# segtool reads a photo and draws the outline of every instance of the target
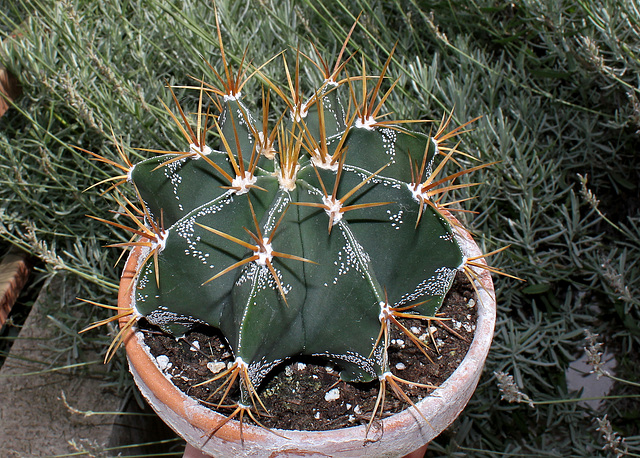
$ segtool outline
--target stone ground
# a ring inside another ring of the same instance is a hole
[[[65,278],[59,274],[43,288],[7,358],[0,369],[0,451],[3,458],[67,455],[76,452],[88,452],[80,456],[126,456],[164,452],[177,445],[178,441],[154,447],[132,447],[131,445],[157,440],[161,438],[171,439],[175,437],[153,414],[137,415],[140,411],[135,401],[129,402],[107,389],[99,378],[72,374],[68,371],[46,371],[47,365],[56,355],[47,343],[61,331],[53,326],[43,310],[50,307],[53,301],[63,306],[74,299],[65,296]],[[109,414],[84,414],[84,412],[112,412]],[[118,413],[129,410],[129,415],[122,415]],[[112,452],[101,452],[106,448],[111,448]],[[101,368],[95,367],[93,373]]]

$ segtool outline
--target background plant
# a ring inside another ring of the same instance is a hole
[[[362,11],[361,23],[352,36],[354,47],[364,49],[371,69],[380,68],[397,40],[390,78],[399,78],[397,94],[386,102],[398,118],[434,118],[454,106],[458,123],[482,115],[473,132],[466,134],[461,148],[481,156],[485,162],[502,161],[486,173],[486,182],[470,205],[482,212],[469,220],[486,251],[508,243],[512,248],[494,259],[493,264],[528,280],[524,285],[502,278],[498,282],[499,314],[495,341],[479,389],[455,427],[431,446],[429,454],[580,456],[605,453],[595,417],[608,419],[633,454],[640,446],[637,405],[632,398],[607,400],[597,413],[573,402],[541,404],[577,396],[567,391],[565,369],[582,353],[585,326],[601,336],[618,361],[617,374],[629,379],[637,378],[640,266],[640,216],[638,208],[639,51],[638,6],[634,1],[579,2],[530,0],[516,3],[464,0],[426,2],[341,0],[323,6],[311,1],[217,2],[227,51],[237,63],[247,45],[258,63],[289,46],[311,53],[311,40],[330,56],[338,49],[356,16]],[[107,171],[67,145],[74,144],[113,158],[116,152],[108,129],[113,128],[133,158],[137,152],[128,147],[175,148],[180,136],[156,99],[171,103],[163,84],[185,84],[189,75],[210,77],[199,55],[218,65],[213,6],[202,3],[75,1],[3,2],[1,62],[20,78],[25,93],[12,112],[0,120],[0,233],[4,239],[28,249],[47,261],[51,274],[65,269],[92,283],[82,294],[105,303],[114,297],[115,259],[98,245],[118,236],[108,228],[83,218],[86,213],[107,217],[103,204],[82,190],[107,176]],[[503,403],[493,372],[511,373],[517,386],[537,404],[534,411],[528,405]],[[54,313],[70,329],[78,330],[96,318],[87,307],[70,304]],[[197,106],[193,95],[178,92],[178,98],[189,106]],[[637,394],[637,387],[615,386],[617,394]],[[282,79],[274,65],[271,77]]]

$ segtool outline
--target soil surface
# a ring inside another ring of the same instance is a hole
[[[339,380],[339,368],[328,366],[321,358],[301,357],[282,364],[259,388],[259,396],[269,413],[262,412],[258,419],[265,427],[293,430],[327,430],[369,423],[381,385],[377,381],[366,384],[350,384]],[[400,319],[401,323],[426,345],[422,347],[428,357],[401,331],[392,325],[390,338],[389,356],[392,374],[402,379],[437,387],[449,377],[464,358],[472,341],[475,329],[477,312],[475,292],[465,276],[459,273],[438,314],[443,320]],[[222,386],[227,377],[211,380],[233,362],[233,356],[225,340],[216,329],[199,327],[190,332],[183,338],[178,339],[164,334],[141,319],[138,329],[144,333],[145,340],[162,371],[179,389],[228,416],[234,408],[216,408],[227,388]],[[391,415],[411,406],[387,385],[382,418]],[[399,381],[398,385],[413,403],[430,394],[433,388],[420,387]],[[224,401],[224,405],[234,404],[239,394],[236,380]]]

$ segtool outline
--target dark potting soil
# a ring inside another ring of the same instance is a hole
[[[301,357],[282,364],[259,388],[259,396],[268,411],[256,418],[266,427],[293,430],[328,430],[368,423],[379,392],[379,383],[375,381],[367,384],[350,384],[339,380],[339,369],[319,358]],[[390,337],[389,359],[392,373],[402,379],[426,385],[438,386],[450,376],[466,355],[474,335],[477,313],[475,291],[464,275],[459,273],[438,314],[444,321],[433,320],[401,319],[401,323],[427,345],[425,349],[428,359],[407,335],[392,325]],[[198,386],[221,373],[234,359],[226,341],[216,329],[200,327],[179,339],[166,335],[141,319],[138,326],[163,372],[179,389],[215,409],[227,387],[220,388],[226,377]],[[397,397],[388,386],[386,391],[383,418],[411,406],[406,401]],[[400,387],[414,403],[434,390],[399,382]],[[237,380],[222,405],[231,405],[238,399],[239,392]],[[233,409],[216,409],[227,416]]]

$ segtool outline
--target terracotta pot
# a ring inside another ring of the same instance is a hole
[[[0,118],[10,107],[12,101],[18,98],[21,93],[21,89],[17,79],[4,68],[0,67]]]
[[[467,354],[457,369],[438,389],[417,404],[428,423],[411,408],[384,419],[382,432],[376,435],[370,430],[369,438],[379,439],[365,444],[365,426],[358,426],[328,431],[293,431],[277,430],[285,439],[258,427],[243,425],[244,446],[240,441],[240,424],[233,420],[222,427],[214,437],[207,441],[207,435],[225,418],[184,394],[163,375],[138,335],[130,331],[125,342],[130,370],[141,392],[160,417],[192,446],[212,456],[223,457],[262,456],[267,457],[320,456],[343,457],[400,457],[419,449],[436,437],[455,420],[464,408],[475,390],[493,338],[496,312],[495,295],[490,274],[484,269],[478,273],[482,286],[478,303],[478,313],[475,336]],[[131,253],[120,283],[119,307],[124,309],[131,306],[131,284],[140,252],[137,248]],[[481,256],[480,250],[466,231],[456,230],[466,257]]]
[[[26,285],[31,269],[31,264],[28,254],[16,248],[12,248],[0,261],[0,328],[4,325],[22,289]]]

